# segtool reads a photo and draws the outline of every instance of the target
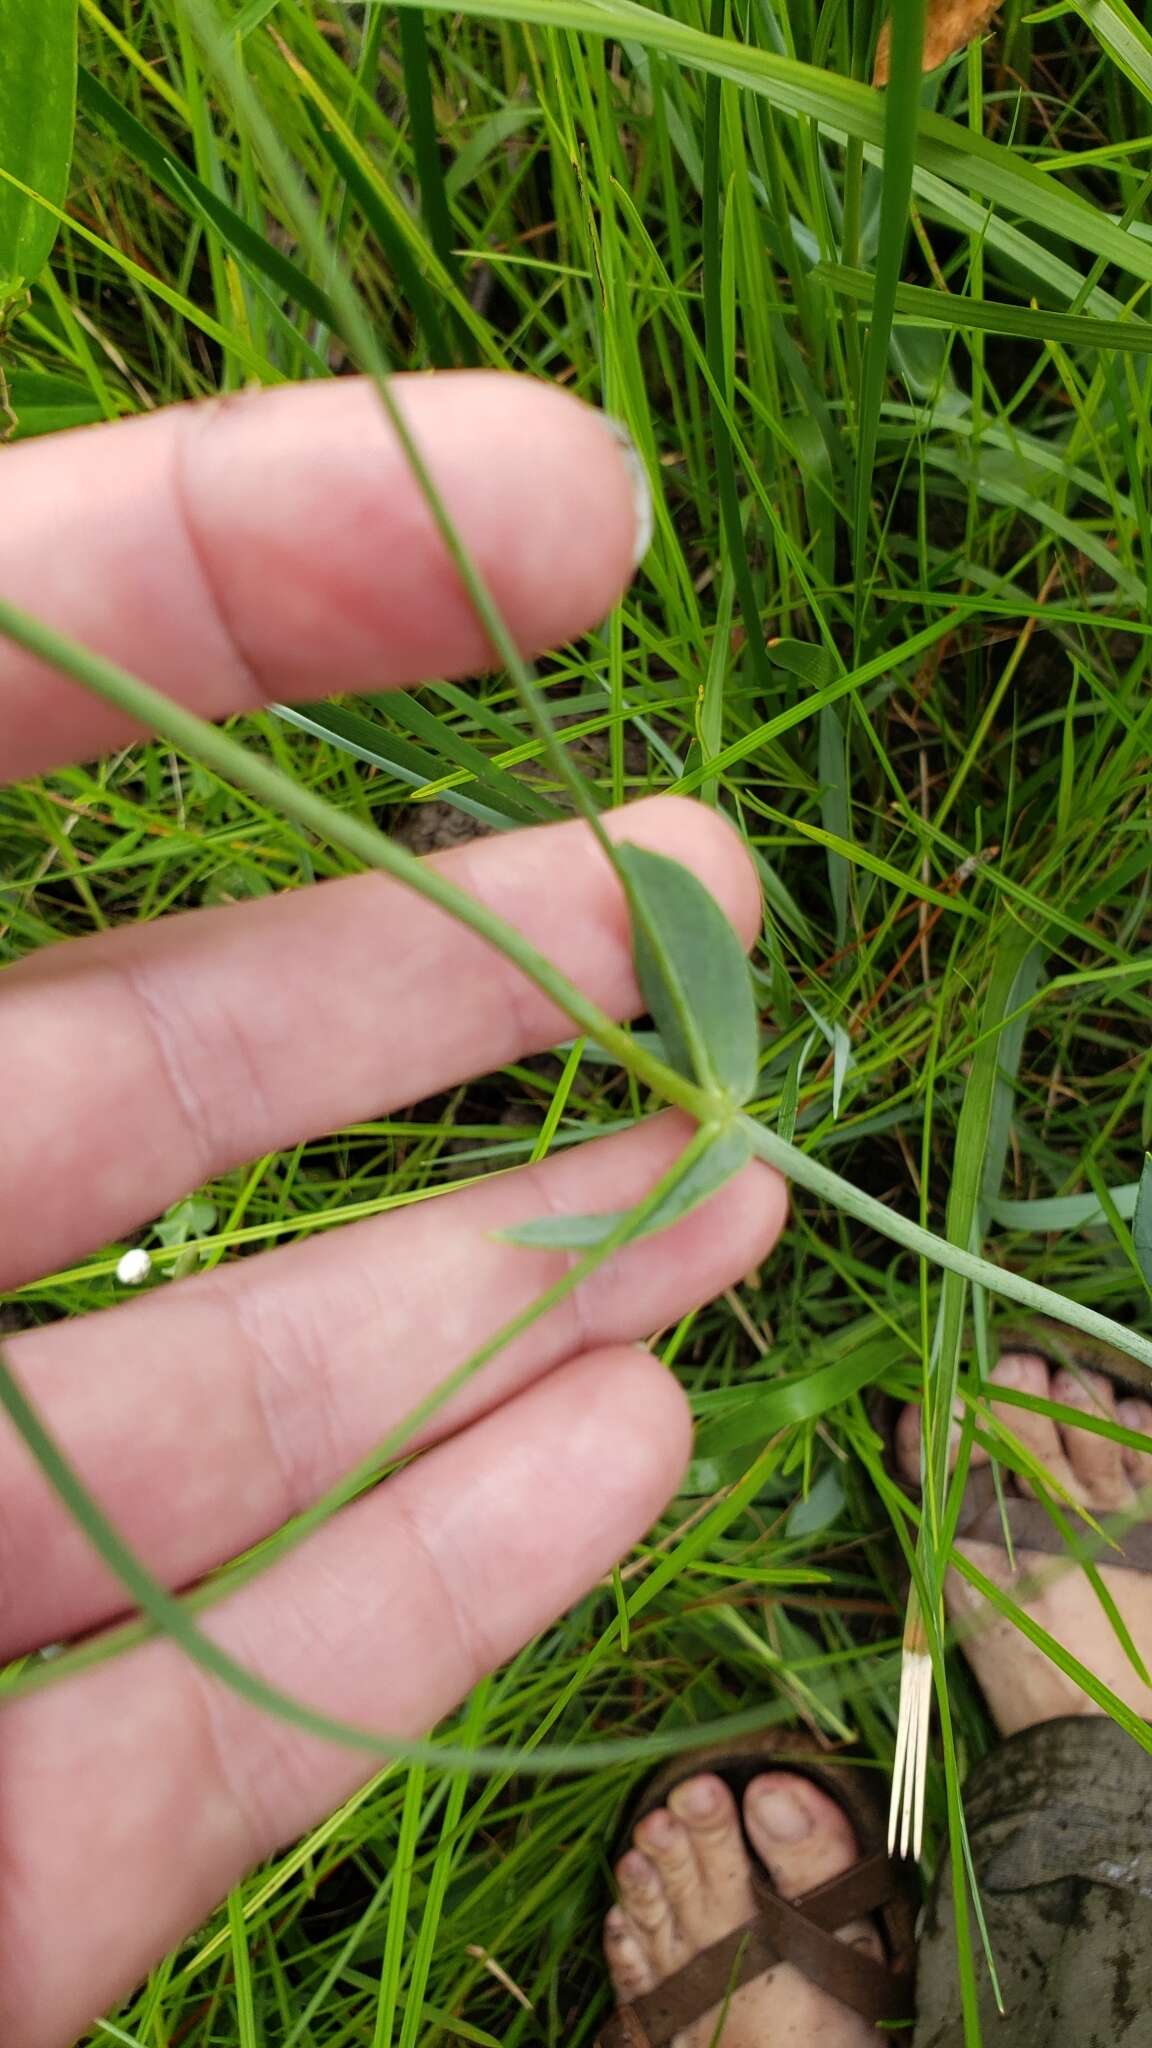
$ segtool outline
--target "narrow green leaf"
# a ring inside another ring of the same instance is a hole
[[[292,726],[323,739],[352,758],[382,770],[415,790],[442,779],[442,764],[434,756],[357,712],[336,706],[302,708],[279,705],[272,707],[277,716]],[[499,810],[460,789],[442,790],[443,800],[480,823],[495,830],[507,829],[509,825],[537,821],[527,806],[513,809],[502,803]]]
[[[1029,1200],[1003,1199],[988,1200],[986,1207],[990,1219],[1007,1229],[1035,1232],[1056,1232],[1104,1225],[1107,1220],[1102,1206],[1096,1194],[1078,1194],[1067,1196],[1042,1197]],[[1136,1182],[1109,1190],[1117,1214],[1127,1221],[1134,1216],[1139,1186]]]
[[[445,269],[452,273],[456,268],[451,214],[446,193],[436,126],[428,48],[423,17],[417,6],[400,14],[399,24],[404,75],[413,150],[420,186],[421,208],[434,249]]]
[[[1147,1284],[1152,1289],[1152,1154],[1148,1154],[1141,1174],[1133,1219],[1133,1243],[1140,1269]]]
[[[760,689],[767,685],[763,627],[746,544],[732,441],[725,414],[734,371],[727,340],[722,285],[723,251],[726,216],[723,200],[720,149],[723,81],[714,74],[706,80],[703,134],[702,223],[705,348],[711,376],[708,398],[712,426],[711,441],[716,483],[730,570],[745,629],[749,662]],[[728,0],[710,0],[710,31],[718,40],[724,36]]]
[[[243,5],[234,22],[230,24],[231,33],[239,40],[244,40],[271,15],[280,4],[280,0],[247,0],[247,4]]]
[[[141,122],[137,121],[86,67],[79,68],[78,91],[80,109],[118,140],[139,167],[147,169],[160,188],[184,207],[204,216],[235,255],[277,287],[292,304],[339,333],[339,322],[325,294],[289,256],[269,242],[185,165],[176,163]]]
[[[1028,308],[902,283],[897,288],[894,301],[894,319],[912,326],[938,326],[953,330],[972,330],[1002,335],[1138,353],[1152,353],[1152,322],[1134,316],[1126,320],[1109,320],[1055,310]],[[824,263],[815,269],[812,277],[840,295],[870,310],[874,301],[873,280],[864,272],[843,266]]]
[[[786,1536],[791,1539],[814,1535],[830,1527],[835,1521],[844,1502],[845,1495],[839,1472],[835,1465],[830,1465],[820,1476],[805,1495],[798,1500],[788,1516],[785,1528]]]
[[[926,0],[892,0],[890,81],[886,98],[883,164],[878,245],[869,331],[865,348],[858,418],[853,524],[854,604],[854,634],[858,651],[870,578],[867,572],[874,467],[896,298],[907,234],[917,147]]]
[[[392,216],[380,191],[375,188],[352,148],[321,109],[308,100],[303,107],[322,147],[339,173],[389,261],[415,320],[423,332],[432,362],[437,367],[452,367],[455,357],[441,323],[436,296],[419,269],[400,225]]]
[[[74,130],[77,56],[77,0],[4,0],[0,39],[0,166],[56,208],[62,207],[66,196]],[[49,258],[59,225],[52,213],[8,184],[0,184],[0,287],[34,281]]]
[[[660,1032],[668,1062],[677,1071],[710,1087],[726,1091],[738,1104],[747,1101],[756,1089],[759,1049],[758,1015],[748,963],[739,939],[714,898],[685,866],[625,842],[619,849],[619,862],[631,899],[634,955],[639,983],[649,1011]]]
[[[1100,44],[1137,88],[1152,102],[1152,34],[1123,0],[1076,0],[1075,10],[1089,27]]]
[[[892,1368],[893,1346],[887,1337],[858,1346],[846,1357],[820,1368],[744,1389],[723,1411],[706,1416],[698,1428],[696,1452],[700,1458],[714,1458],[756,1442],[763,1443],[778,1431],[821,1418]]]
[[[788,115],[803,117],[876,148],[885,141],[882,99],[876,90],[825,69],[732,39],[712,36],[664,11],[628,0],[397,0],[400,6],[422,5],[426,11],[568,28],[660,51],[685,66],[733,80]],[[940,205],[950,204],[968,191],[1146,280],[1152,280],[1152,244],[1010,148],[971,131],[944,116],[920,110],[916,146],[918,190],[934,189]],[[1041,276],[1050,266],[1050,255],[1017,230],[1011,230],[1014,250]],[[996,221],[987,227],[989,236],[1005,227]]]
[[[626,1242],[661,1232],[701,1205],[745,1168],[752,1154],[746,1131],[738,1125],[719,1132],[655,1209],[642,1218]],[[588,1250],[617,1233],[628,1212],[613,1212],[596,1215],[542,1217],[528,1221],[499,1233],[501,1240],[536,1249]]]

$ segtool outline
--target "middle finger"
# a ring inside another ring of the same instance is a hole
[[[671,1114],[520,1171],[163,1289],[125,1307],[24,1335],[8,1346],[13,1366],[94,1494],[159,1577],[183,1585],[280,1527],[359,1462],[433,1387],[567,1270],[568,1254],[526,1250],[495,1235],[532,1216],[624,1209],[640,1201],[666,1171],[691,1132],[687,1119]],[[580,1350],[643,1337],[740,1278],[767,1253],[783,1222],[786,1195],[778,1176],[755,1164],[675,1227],[618,1254],[497,1356],[413,1441],[422,1443],[455,1429]],[[123,1594],[14,1435],[0,1435],[0,1656],[92,1627],[123,1608]]]
[[[0,973],[0,1073],[4,1100],[0,1166],[0,1288],[16,1286],[133,1228],[203,1181],[250,1159],[430,1094],[557,1042],[571,1027],[553,1004],[485,942],[429,903],[377,875],[365,875],[263,902],[173,918],[59,946]],[[460,848],[431,863],[523,933],[615,1018],[639,1012],[626,908],[613,872],[584,824],[531,829]],[[632,806],[605,821],[611,833],[683,860],[714,893],[750,943],[759,918],[756,878],[734,832],[715,812],[681,800],[660,798]]]

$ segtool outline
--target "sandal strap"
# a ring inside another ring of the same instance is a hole
[[[1041,1502],[1004,1491],[1003,1516],[992,1466],[981,1466],[970,1471],[956,1531],[958,1537],[1004,1547],[1005,1523],[1015,1548],[1055,1556],[1069,1556],[1069,1546]],[[1096,1547],[1095,1561],[1100,1565],[1119,1566],[1152,1573],[1152,1522],[1142,1521],[1134,1524],[1115,1540],[1118,1546]],[[1064,1520],[1075,1535],[1078,1519],[1073,1510],[1064,1510]]]
[[[599,2035],[599,2048],[660,2048],[739,1988],[785,1961],[797,1967],[810,1981],[875,2025],[908,2019],[912,2013],[912,1985],[909,1973],[898,1973],[836,1937],[832,1930],[875,1910],[890,1900],[900,1880],[888,1856],[879,1853],[789,1904],[762,1882],[757,1883],[759,1909],[752,1919],[696,1956],[651,1992],[618,2009]]]

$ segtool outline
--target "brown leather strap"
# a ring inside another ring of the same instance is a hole
[[[597,2038],[596,2048],[651,2048],[651,2044],[633,2005],[617,2008],[601,2030]]]
[[[997,1493],[993,1467],[984,1465],[970,1471],[957,1527],[958,1536],[1004,1547],[1005,1523],[1015,1548],[1050,1555],[1069,1555],[1069,1544],[1041,1502],[1009,1492],[1010,1477],[1005,1475],[1003,1511]],[[1086,1544],[1094,1551],[1094,1562],[1152,1573],[1152,1523],[1141,1520],[1115,1539],[1119,1546],[1099,1544],[1090,1530],[1084,1530]],[[1062,1517],[1074,1537],[1079,1529],[1079,1518],[1072,1509],[1064,1509]]]
[[[699,1954],[650,1993],[617,2012],[600,2035],[600,2048],[660,2048],[739,1988],[784,1961],[792,1964],[821,1989],[874,2024],[890,2023],[911,2017],[912,1988],[910,1974],[895,1975],[886,1965],[837,1938],[833,1930],[882,1906],[892,1895],[896,1876],[887,1856],[880,1854],[862,1861],[851,1870],[790,1904],[758,1880],[759,1911],[751,1920]]]

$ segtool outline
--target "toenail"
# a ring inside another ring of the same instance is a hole
[[[784,1787],[776,1787],[757,1793],[756,1810],[758,1820],[768,1834],[783,1842],[793,1843],[799,1841],[811,1831],[811,1819],[806,1807],[794,1793]]]
[[[999,1358],[994,1374],[994,1382],[1018,1388],[1027,1388],[1037,1374],[1046,1375],[1045,1361],[1036,1356],[1025,1353],[1005,1353]]]
[[[675,1826],[672,1816],[662,1808],[647,1817],[643,1823],[645,1841],[662,1846],[668,1846],[675,1837]]]
[[[656,1873],[646,1858],[638,1852],[630,1852],[622,1861],[619,1874],[622,1882],[634,1889],[647,1890],[654,1888],[658,1881]]]
[[[677,1808],[690,1819],[706,1819],[716,1814],[719,1804],[719,1789],[714,1781],[707,1778],[698,1778],[682,1785],[676,1789]]]

